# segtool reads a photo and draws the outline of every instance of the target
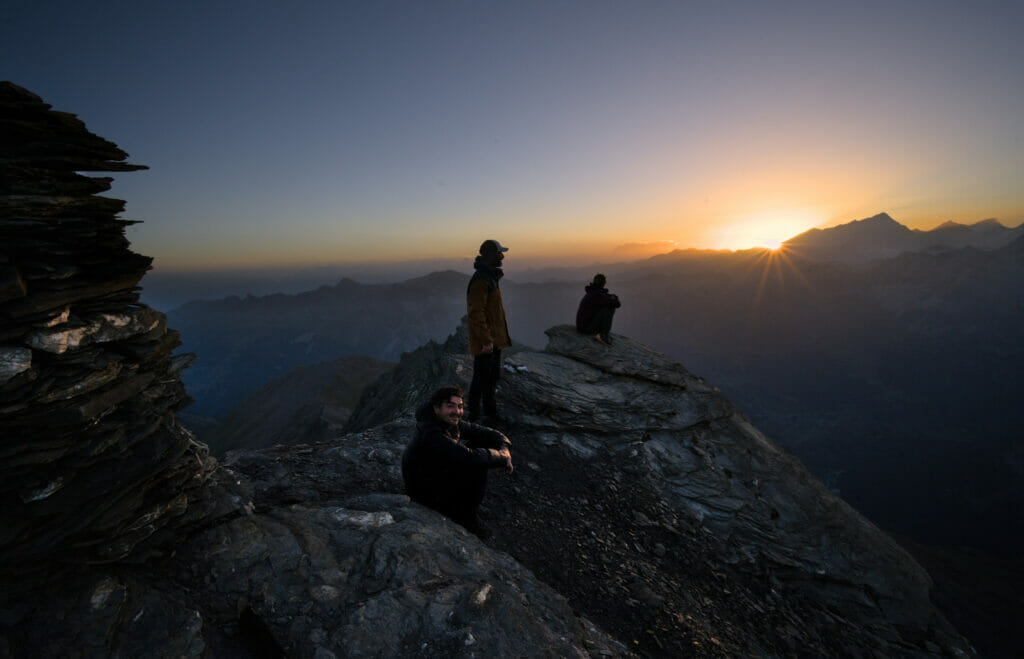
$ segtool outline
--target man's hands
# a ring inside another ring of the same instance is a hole
[[[485,353],[492,353],[494,349],[494,345],[493,342],[489,342],[482,347],[482,352]]]
[[[499,455],[506,460],[505,472],[509,474],[513,472],[514,468],[512,463],[511,454],[507,446],[499,449]]]

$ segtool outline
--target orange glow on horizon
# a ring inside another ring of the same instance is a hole
[[[716,231],[716,247],[722,249],[740,250],[760,247],[776,250],[787,240],[803,232],[820,225],[822,221],[820,216],[809,210],[781,210],[777,211],[757,212],[737,216],[735,220],[723,222],[723,226]]]
[[[836,213],[822,205],[774,205],[777,210],[759,211],[753,203],[737,203],[728,212],[708,210],[707,215],[680,208],[650,206],[629,215],[633,221],[624,221],[619,214],[594,215],[591,231],[579,231],[571,221],[540,213],[529,223],[521,222],[515,214],[501,216],[487,227],[456,231],[454,235],[430,230],[408,227],[404,240],[382,241],[375,236],[358,239],[313,241],[307,236],[276,232],[270,245],[253,233],[244,241],[236,239],[229,250],[222,249],[213,236],[201,246],[160,256],[155,264],[160,270],[180,272],[332,267],[345,265],[368,266],[421,262],[425,272],[438,268],[464,268],[475,257],[480,241],[493,236],[511,248],[506,256],[508,272],[537,267],[553,267],[645,259],[679,249],[742,251],[759,247],[779,252],[783,242],[813,228],[828,228],[888,211],[896,221],[913,229],[930,230],[947,220],[970,224],[992,216],[943,216],[925,221],[878,206]],[[132,241],[137,252],[153,256],[159,249]],[[1002,221],[1010,228],[1020,223]]]

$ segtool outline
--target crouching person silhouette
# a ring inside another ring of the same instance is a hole
[[[593,336],[597,341],[611,346],[612,341],[610,332],[615,311],[622,305],[617,295],[609,293],[606,287],[606,277],[599,273],[594,276],[592,283],[585,287],[586,292],[579,304],[576,317],[576,326],[579,333]]]
[[[438,511],[483,539],[491,534],[481,526],[477,514],[477,509],[485,493],[488,469],[502,468],[510,474],[513,469],[509,439],[499,431],[462,420],[464,395],[459,386],[446,386],[438,389],[416,412],[417,425],[415,435],[403,453],[402,470],[406,492],[411,499]]]

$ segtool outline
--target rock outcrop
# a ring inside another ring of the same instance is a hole
[[[499,388],[518,467],[513,483],[495,478],[488,504],[496,542],[566,595],[575,606],[614,633],[635,635],[639,648],[652,654],[693,652],[690,643],[722,648],[728,656],[760,656],[798,650],[824,656],[864,653],[897,656],[954,654],[971,652],[929,601],[930,577],[899,545],[813,478],[797,459],[762,435],[724,395],[680,365],[621,335],[610,349],[578,333],[569,325],[548,330],[550,342],[544,352],[521,348],[508,351]],[[472,367],[462,327],[443,345],[432,344],[405,356],[397,369],[368,390],[350,421],[350,428],[372,427],[396,416],[408,416],[435,386],[452,381],[467,386]]]
[[[327,443],[230,452],[220,465],[175,420],[187,398],[179,377],[183,361],[171,355],[178,339],[162,315],[138,303],[136,286],[150,261],[129,251],[119,201],[98,196],[110,181],[80,176],[79,171],[126,171],[123,152],[19,87],[0,85],[0,432],[0,512],[0,656],[66,657],[427,656],[968,656],[972,651],[928,602],[928,576],[895,544],[808,475],[799,462],[761,435],[723,395],[679,365],[622,336],[608,349],[561,327],[552,328],[547,350],[510,349],[500,390],[519,468],[513,475],[493,478],[484,513],[495,532],[488,544],[403,495],[399,460],[413,426],[410,412],[440,383],[467,382],[471,369],[463,327],[442,346],[432,342],[411,353],[366,392],[347,433]]]
[[[138,170],[145,168],[123,162],[127,155],[111,143],[92,134],[72,115],[53,111],[37,97],[9,83],[0,83],[0,294],[0,512],[0,582],[38,586],[41,575],[53,576],[68,564],[105,563],[126,559],[146,540],[161,534],[168,535],[191,518],[185,513],[214,465],[173,415],[189,401],[178,375],[185,359],[171,356],[180,339],[161,314],[139,303],[137,284],[150,265],[150,259],[131,252],[124,231],[131,222],[118,217],[124,202],[97,194],[110,188],[111,178],[86,177],[77,172]]]

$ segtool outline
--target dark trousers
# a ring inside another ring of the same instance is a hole
[[[410,498],[439,512],[472,532],[476,532],[479,527],[477,509],[485,494],[487,479],[487,469],[480,467],[469,467],[451,471],[421,491],[411,491],[408,482],[405,487]]]
[[[482,353],[474,357],[473,374],[470,386],[468,400],[468,413],[474,415],[479,413],[481,400],[485,414],[493,414],[497,412],[495,393],[497,383],[500,377],[501,363],[501,353],[500,349],[495,349],[490,353]]]
[[[607,338],[611,329],[615,308],[606,306],[600,308],[591,319],[587,326],[580,329],[581,333],[590,335],[599,334],[603,338]]]

